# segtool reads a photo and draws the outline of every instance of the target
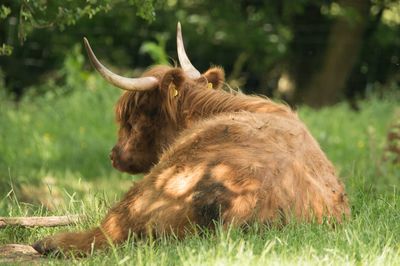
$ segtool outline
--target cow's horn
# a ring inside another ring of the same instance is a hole
[[[154,77],[129,78],[123,77],[114,73],[106,68],[106,67],[99,62],[92,50],[88,41],[84,36],[84,41],[85,47],[91,62],[94,67],[101,75],[104,78],[111,84],[124,90],[137,91],[144,91],[153,89],[157,87],[158,83],[158,79]]]
[[[192,65],[185,51],[182,35],[180,22],[178,22],[177,27],[177,50],[179,62],[181,66],[181,67],[187,75],[191,78],[195,79],[200,77],[201,75],[199,71]]]

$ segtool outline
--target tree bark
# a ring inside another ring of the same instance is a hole
[[[367,0],[339,0],[338,3],[342,8],[355,12],[355,16],[341,16],[332,25],[328,39],[327,47],[323,57],[321,67],[317,70],[313,74],[308,85],[303,92],[302,102],[314,107],[321,107],[327,105],[331,105],[339,101],[344,91],[348,79],[357,61],[361,47],[363,38],[363,34],[366,26],[369,12],[370,2]]]

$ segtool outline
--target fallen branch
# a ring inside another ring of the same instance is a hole
[[[0,217],[0,228],[3,228],[7,226],[15,226],[32,227],[39,226],[44,227],[63,226],[77,223],[83,218],[82,215],[68,215],[66,216],[59,216],[37,217]]]

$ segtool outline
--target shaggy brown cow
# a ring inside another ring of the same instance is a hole
[[[59,234],[37,242],[32,246],[38,251],[45,254],[54,251],[79,254],[88,254],[94,249],[107,247],[111,241],[115,244],[125,241],[131,233],[137,236],[173,234],[182,237],[197,226],[212,228],[216,219],[226,226],[230,224],[237,226],[254,223],[285,224],[291,219],[322,222],[323,218],[340,222],[350,212],[343,185],[338,178],[333,167],[305,126],[289,108],[264,98],[209,89],[210,83],[215,89],[222,86],[224,73],[220,68],[212,68],[202,76],[191,65],[184,52],[178,28],[178,52],[182,69],[163,66],[154,67],[145,73],[141,79],[130,79],[121,77],[107,70],[95,57],[87,41],[85,43],[90,57],[97,70],[113,85],[128,90],[119,100],[116,110],[117,120],[120,126],[118,142],[110,155],[114,168],[131,173],[149,171],[143,179],[135,184],[118,204],[111,209],[99,227],[85,232]]]

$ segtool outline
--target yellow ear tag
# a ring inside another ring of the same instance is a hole
[[[171,82],[168,89],[170,90],[168,91],[171,91],[173,96],[175,97],[179,95],[177,94],[179,94],[177,89],[176,88],[175,84],[172,82]]]
[[[207,85],[208,90],[209,89],[213,89],[213,84],[209,82]]]

